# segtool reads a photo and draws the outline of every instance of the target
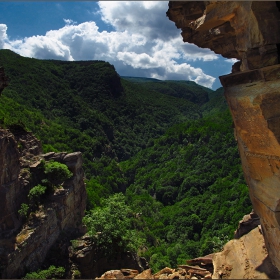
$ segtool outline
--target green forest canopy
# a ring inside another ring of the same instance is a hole
[[[0,50],[0,62],[9,78],[9,86],[4,90],[0,100],[0,126],[8,128],[17,125],[34,132],[43,144],[44,152],[55,151],[82,151],[87,180],[88,206],[88,215],[95,212],[106,217],[109,208],[104,207],[104,200],[109,205],[114,204],[115,194],[123,193],[122,207],[130,211],[123,223],[128,223],[137,240],[144,240],[144,245],[139,247],[139,253],[145,256],[154,270],[169,266],[174,267],[187,259],[210,253],[231,237],[239,221],[251,208],[247,187],[243,177],[240,161],[232,130],[232,120],[221,89],[213,91],[189,81],[162,81],[142,78],[120,77],[109,63],[101,61],[92,61],[72,62],[24,58],[8,50]],[[131,217],[131,213],[137,214],[137,219]]]

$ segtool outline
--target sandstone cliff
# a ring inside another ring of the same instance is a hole
[[[280,41],[280,23],[279,2],[241,1],[221,1],[179,2],[171,1],[169,5],[168,16],[170,20],[174,21],[177,27],[182,29],[182,37],[185,42],[193,43],[204,48],[209,48],[215,52],[229,58],[236,58],[240,60],[233,67],[232,74],[220,77],[221,82],[225,89],[225,95],[231,111],[235,127],[235,133],[241,157],[244,174],[249,187],[250,195],[254,210],[259,216],[266,246],[270,258],[274,265],[280,270],[280,247],[279,243],[280,233],[280,128],[280,95],[279,91],[280,79],[279,51]]]

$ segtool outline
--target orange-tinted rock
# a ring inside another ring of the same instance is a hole
[[[240,221],[237,229],[234,234],[234,238],[239,238],[245,234],[246,234],[259,225],[260,225],[260,219],[257,214],[253,211],[249,214],[244,216],[242,220]]]
[[[265,248],[264,240],[262,235],[257,227],[253,230],[239,239],[234,239],[228,242],[224,247],[223,251],[214,255],[213,261],[214,267],[214,272],[212,278],[213,279],[276,279],[280,277],[280,275],[278,271],[272,264]]]
[[[212,264],[213,260],[213,255],[215,254],[210,254],[208,255],[207,255],[203,257],[195,258],[196,259],[187,260],[187,263],[191,265],[201,265]]]
[[[215,52],[229,58],[236,58],[242,61],[234,65],[232,74],[220,77],[221,82],[225,90],[225,95],[231,111],[235,127],[235,133],[241,157],[244,174],[249,187],[249,191],[254,210],[260,218],[266,246],[272,262],[280,271],[280,132],[280,70],[278,50],[280,43],[280,15],[278,2],[262,1],[226,1],[180,2],[170,1],[167,15],[175,22],[177,27],[182,29],[182,35],[185,42],[194,43],[200,47],[209,48]]]
[[[203,48],[209,48],[216,53],[228,58],[235,58],[243,60],[239,70],[244,71],[251,69],[256,69],[278,63],[277,45],[280,41],[280,34],[279,11],[276,2],[270,1],[263,2],[259,1],[186,1],[179,2],[174,1],[169,1],[169,9],[167,13],[169,19],[175,22],[177,28],[181,28],[183,40],[186,42],[193,43]]]
[[[111,270],[106,272],[99,278],[97,279],[124,279],[124,276],[120,270]]]
[[[244,174],[249,187],[249,191],[254,210],[259,215],[265,238],[266,245],[273,263],[280,269],[280,246],[278,241],[280,237],[280,216],[279,212],[280,208],[280,174],[279,170],[280,166],[280,128],[279,124],[280,118],[280,94],[278,91],[280,81],[275,78],[280,75],[280,65],[275,65],[252,71],[261,77],[253,82],[242,82],[241,78],[238,80],[235,76],[243,76],[247,74],[246,72],[224,76],[220,78],[225,88],[225,95],[230,108],[235,126],[235,133],[241,157]],[[234,80],[233,84],[230,84],[232,76]]]
[[[141,273],[134,277],[134,279],[155,279],[153,275],[152,274],[151,269],[147,269],[145,270]]]
[[[139,271],[134,269],[121,269],[122,274],[123,272],[124,278],[125,279],[131,279],[135,277],[135,276],[139,274]]]

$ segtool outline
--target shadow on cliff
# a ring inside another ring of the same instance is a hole
[[[256,266],[256,270],[267,275],[269,279],[280,279],[280,273],[277,268],[273,265],[269,256],[268,256],[263,260],[262,264],[257,267]]]

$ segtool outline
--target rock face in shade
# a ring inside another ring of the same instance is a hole
[[[0,261],[1,265],[0,274],[0,278],[15,278],[22,277],[28,271],[36,271],[42,264],[48,252],[59,236],[62,231],[67,232],[82,232],[81,221],[85,211],[86,205],[86,193],[84,181],[84,175],[82,167],[82,156],[80,152],[73,153],[69,154],[65,153],[51,153],[43,155],[40,141],[30,133],[15,127],[10,130],[0,129],[0,203],[1,207],[0,216]],[[55,190],[54,194],[49,195],[46,199],[44,206],[39,208],[34,214],[29,216],[27,223],[23,224],[18,212],[22,203],[27,203],[27,197],[29,190],[40,182],[40,163],[43,159],[57,161],[66,164],[73,173],[72,177],[64,182],[61,187]]]
[[[277,6],[277,2],[269,1],[264,2],[260,1],[191,1],[185,2],[169,1],[169,9],[167,13],[169,19],[175,22],[177,28],[181,28],[183,40],[186,42],[193,43],[203,48],[209,48],[216,53],[228,58],[236,58],[242,60],[241,70],[243,71],[255,69],[276,64],[278,63],[278,57],[277,50],[280,39],[279,11]]]
[[[225,90],[225,95],[231,111],[235,127],[234,131],[237,140],[244,173],[249,189],[251,199],[255,213],[260,217],[260,221],[268,254],[273,264],[280,270],[280,138],[280,70],[278,50],[280,49],[280,19],[279,6],[278,2],[256,1],[215,1],[180,2],[170,1],[167,14],[170,20],[174,21],[177,27],[182,29],[182,37],[185,42],[193,43],[204,48],[209,48],[215,52],[229,58],[236,58],[240,60],[233,67],[232,74],[220,77],[221,82]]]

